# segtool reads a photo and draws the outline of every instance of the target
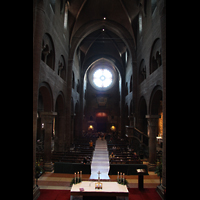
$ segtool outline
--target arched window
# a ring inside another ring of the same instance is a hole
[[[126,81],[125,92],[125,96],[128,95],[128,83]]]
[[[139,73],[139,84],[143,82],[146,78],[146,67],[144,59],[143,58],[140,64]]]
[[[77,89],[78,94],[80,91],[80,83],[78,78]]]
[[[55,6],[56,0],[50,0],[50,4],[54,13],[55,13]]]
[[[152,15],[157,5],[157,0],[151,0],[151,9]]]
[[[139,34],[143,33],[142,32],[142,14],[140,12],[139,17]]]
[[[72,70],[72,87],[74,90],[75,82],[74,72]]]
[[[130,92],[132,92],[132,85],[133,83],[132,76],[131,74],[130,85]]]

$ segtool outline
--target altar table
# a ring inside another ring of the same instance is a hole
[[[71,195],[70,200],[79,199],[98,199],[98,196],[101,200],[103,196],[103,199],[120,199],[120,197],[124,197],[128,200],[129,191],[128,190],[126,185],[122,185],[117,183],[118,182],[104,181],[100,181],[102,184],[102,189],[95,189],[95,183],[97,183],[97,181],[82,181],[82,182],[77,184],[73,184],[70,193],[71,191]],[[82,193],[79,188],[84,188],[84,190]]]

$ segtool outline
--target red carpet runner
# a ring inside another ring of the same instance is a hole
[[[141,191],[137,188],[129,188],[129,200],[161,200],[161,198],[156,191],[156,189],[154,188],[146,188],[142,191]],[[40,189],[40,195],[38,199],[39,200],[70,200],[70,190],[54,190],[44,189]]]

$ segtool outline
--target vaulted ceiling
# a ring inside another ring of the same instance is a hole
[[[70,44],[72,44],[75,39],[77,42],[76,49],[78,45],[80,50],[84,53],[84,63],[87,60],[99,55],[103,56],[107,56],[117,61],[115,62],[120,62],[122,54],[126,51],[128,41],[126,44],[125,40],[131,40],[135,43],[135,37],[134,32],[137,24],[135,19],[139,12],[144,6],[145,0],[80,0],[69,0],[69,13],[68,18],[70,34]]]

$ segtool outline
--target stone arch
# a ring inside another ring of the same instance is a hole
[[[55,50],[53,41],[51,35],[49,33],[45,33],[43,37],[42,44],[41,60],[44,62],[53,70],[55,69]]]
[[[161,102],[162,100],[162,87],[159,85],[157,85],[157,87],[156,85],[152,91],[150,99],[149,110],[151,115],[158,115],[159,113],[160,100]]]
[[[79,45],[83,40],[86,36],[95,31],[104,28],[109,30],[116,34],[119,38],[121,38],[128,48],[128,49],[131,53],[133,50],[134,55],[136,55],[135,52],[136,54],[134,47],[135,49],[136,45],[134,34],[132,37],[130,34],[122,25],[117,23],[113,21],[103,21],[102,23],[102,20],[94,20],[94,21],[87,23],[80,28],[76,32],[71,38],[70,41],[71,49],[70,54],[71,59],[76,51],[76,50]],[[130,39],[134,40],[133,41],[133,43],[130,42]],[[132,51],[130,51],[131,49]]]
[[[58,74],[65,82],[66,80],[66,67],[65,60],[63,55],[61,55],[58,63]]]
[[[155,39],[154,43],[153,43],[150,55],[150,74],[152,74],[156,69],[162,65],[161,50],[161,42],[160,38],[156,38],[158,39]]]
[[[63,115],[64,113],[64,107],[65,103],[63,102],[65,102],[63,92],[60,91],[58,94],[57,98],[56,99],[55,109],[56,111],[57,112]]]
[[[45,82],[42,82],[39,87],[39,97],[41,94],[43,106],[43,111],[48,112],[54,111],[53,110],[53,97],[52,90],[49,84]]]

